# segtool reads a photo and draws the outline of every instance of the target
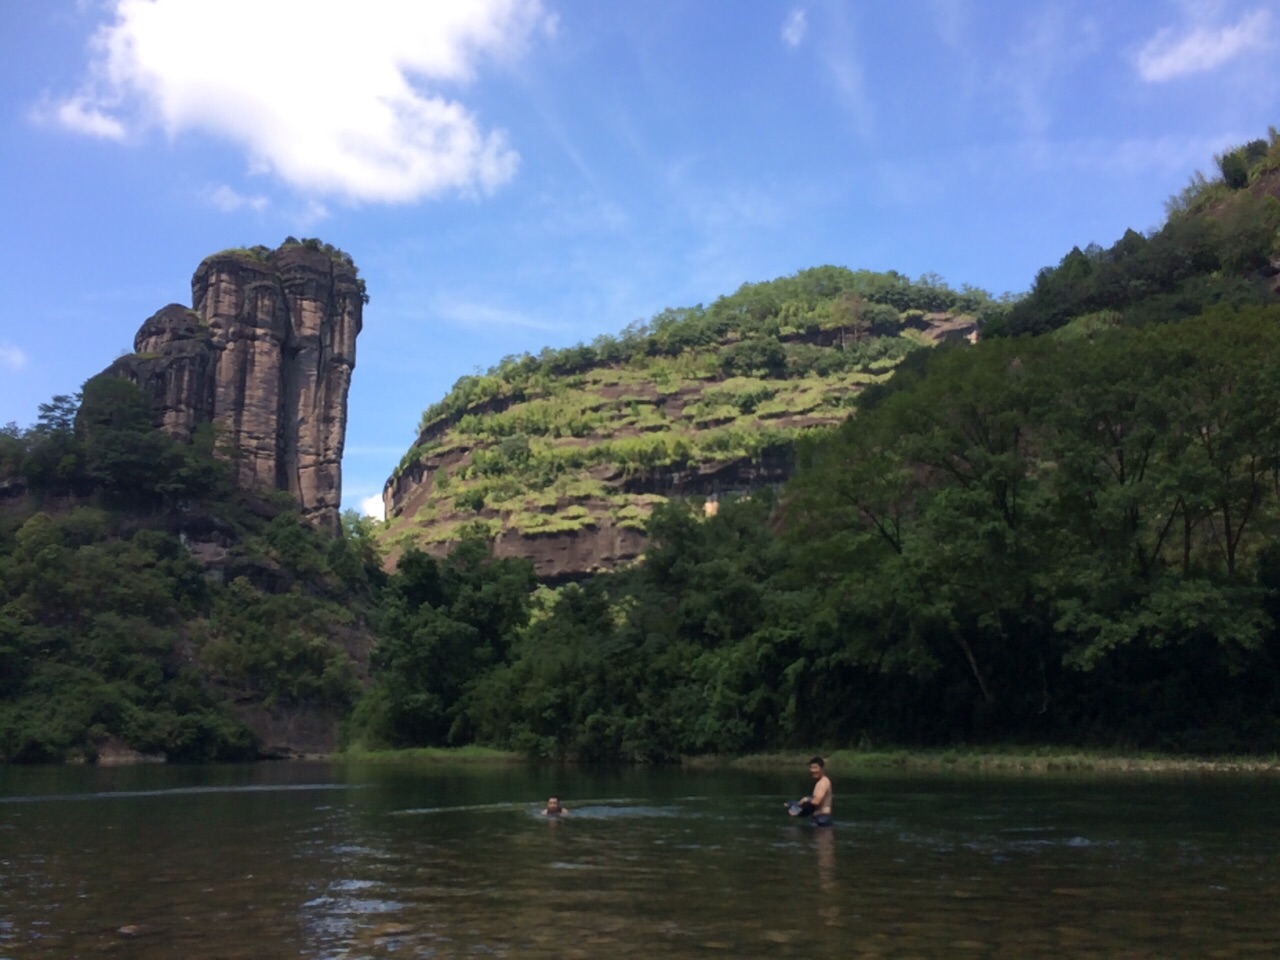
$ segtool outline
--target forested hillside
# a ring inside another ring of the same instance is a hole
[[[297,504],[285,494],[235,489],[228,455],[215,456],[216,435],[205,427],[186,445],[154,429],[148,401],[136,387],[121,379],[101,375],[86,382],[82,395],[57,397],[43,407],[38,423],[24,431],[11,424],[0,432],[0,760],[36,761],[143,755],[182,761],[244,759],[275,751],[275,738],[332,750],[337,725],[360,693],[372,636],[366,624],[382,574],[367,524],[348,515],[342,537],[323,536],[299,518]]]
[[[230,451],[208,430],[181,444],[154,430],[146,400],[129,382],[95,377],[78,398],[56,397],[33,427],[0,431],[0,759],[39,762],[133,752],[191,761],[271,754],[272,721],[312,717],[343,724],[350,742],[364,747],[487,744],[543,757],[660,762],[698,754],[867,745],[1044,744],[1270,753],[1280,750],[1280,234],[1275,193],[1280,140],[1274,133],[1219,157],[1220,177],[1195,179],[1159,231],[1072,253],[1037,276],[1033,292],[1011,304],[937,281],[824,267],[742,289],[708,307],[666,312],[614,339],[500,362],[487,376],[467,377],[424,415],[422,436],[388,489],[401,515],[380,532],[349,514],[336,538],[303,524],[289,498],[233,486]],[[533,559],[502,555],[499,527],[525,537],[580,534],[609,524],[642,535],[644,558],[569,581],[542,576]],[[770,474],[771,450],[785,451],[785,470]]]
[[[886,382],[858,393],[842,426],[798,435],[798,472],[781,492],[760,489],[707,517],[689,500],[658,504],[645,525],[650,539],[643,564],[536,596],[505,640],[435,700],[442,717],[430,733],[411,726],[432,674],[422,669],[427,631],[391,624],[360,728],[375,743],[486,742],[515,746],[539,755],[647,759],[805,744],[1035,742],[1248,751],[1280,748],[1280,435],[1280,232],[1276,192],[1280,137],[1225,151],[1213,181],[1198,175],[1170,205],[1170,221],[1149,237],[1130,231],[1111,249],[1076,250],[1038,275],[1033,291],[1006,310],[985,300],[984,337],[977,345],[917,353]],[[493,375],[480,396],[460,391],[426,416],[427,424],[506,394],[508,381]],[[412,550],[395,581],[434,565]],[[776,324],[776,302],[757,313]],[[644,330],[648,357],[659,330]]]
[[[538,596],[524,611],[513,600],[505,643],[458,644],[453,631],[398,619],[385,634],[368,731],[386,743],[490,741],[547,755],[654,760],[701,752],[731,753],[800,744],[1038,742],[1245,751],[1280,747],[1280,498],[1280,307],[1253,308],[1083,339],[1002,340],[930,356],[917,381],[868,406],[836,433],[806,445],[802,470],[778,500],[767,493],[728,503],[711,519],[686,504],[666,504],[650,519],[651,547],[643,564]],[[437,576],[433,562],[414,552],[393,580],[403,595]],[[470,676],[444,679],[424,666],[448,648],[474,658],[444,657],[453,666],[472,665]],[[426,690],[437,694],[439,721],[419,728]]]

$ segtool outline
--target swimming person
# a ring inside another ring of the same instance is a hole
[[[568,809],[563,807],[558,796],[553,795],[548,799],[546,807],[541,812],[542,816],[555,817],[570,813]]]
[[[784,803],[790,816],[813,816],[815,826],[832,826],[833,789],[831,782],[825,771],[825,763],[819,755],[809,760],[809,772],[815,783],[811,794],[797,801]]]

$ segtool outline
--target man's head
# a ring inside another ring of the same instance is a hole
[[[810,759],[808,767],[810,773],[814,780],[820,779],[824,774],[825,764],[821,756],[815,756]]]
[[[552,795],[547,802],[547,811],[559,811],[561,808],[560,800],[558,796]]]

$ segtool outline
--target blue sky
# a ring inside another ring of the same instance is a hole
[[[141,322],[168,302],[190,303],[189,277],[204,255],[231,246],[278,243],[287,235],[318,236],[352,253],[372,295],[358,347],[344,465],[344,505],[373,497],[414,437],[419,414],[460,376],[495,364],[503,355],[588,340],[666,308],[708,302],[740,286],[823,264],[941,275],[949,282],[1018,293],[1070,248],[1160,224],[1165,200],[1224,148],[1280,126],[1280,0],[945,0],[770,2],[763,0],[466,0],[5,0],[0,14],[0,422],[33,423],[38,402],[74,390],[128,347]]]

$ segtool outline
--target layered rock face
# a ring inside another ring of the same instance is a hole
[[[213,419],[214,352],[210,332],[191,309],[171,303],[143,323],[135,338],[135,354],[118,359],[106,372],[133,380],[148,394],[157,417],[157,425],[171,435],[187,440],[197,426]]]
[[[795,470],[794,439],[809,428],[839,424],[850,415],[850,400],[869,383],[887,378],[892,361],[864,371],[803,377],[727,376],[718,366],[691,358],[700,346],[688,349],[685,369],[656,368],[646,360],[639,366],[598,362],[548,384],[527,384],[438,417],[424,426],[411,452],[384,485],[383,497],[390,563],[411,543],[432,554],[445,555],[463,535],[487,534],[496,556],[530,559],[540,580],[558,584],[619,568],[643,556],[648,540],[645,525],[656,503],[695,498],[711,514],[721,499],[782,486]],[[965,313],[915,310],[901,316],[892,328],[895,335],[933,343],[978,339],[978,320]],[[792,330],[776,335],[779,350],[844,352],[848,332],[842,328]],[[749,450],[741,436],[762,436]],[[742,341],[725,339],[711,350]],[[641,452],[654,451],[647,463]]]
[[[307,517],[319,525],[336,530],[341,496],[341,464],[356,340],[362,326],[363,288],[354,266],[346,258],[309,244],[292,243],[265,253],[232,251],[212,256],[200,264],[192,279],[192,309],[170,304],[144,323],[135,340],[135,355],[119,359],[107,372],[134,380],[151,396],[158,426],[184,441],[201,423],[213,422],[222,442],[235,450],[239,484],[283,490],[295,496]]]

